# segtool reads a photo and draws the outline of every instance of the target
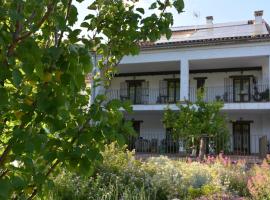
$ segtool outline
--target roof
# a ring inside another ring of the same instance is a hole
[[[168,41],[165,36],[162,36],[161,39],[154,43],[150,42],[145,42],[141,44],[141,49],[164,48],[180,47],[203,46],[217,45],[224,44],[245,43],[249,42],[270,41],[270,27],[263,19],[262,23],[257,24],[252,20],[247,21],[233,22],[227,23],[209,24],[194,26],[188,26],[176,27],[172,28],[172,36]]]

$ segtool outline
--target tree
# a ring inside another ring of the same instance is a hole
[[[212,138],[216,141],[216,151],[224,150],[228,137],[228,133],[225,115],[221,114],[221,110],[223,106],[223,102],[221,101],[208,102],[204,101],[204,96],[202,92],[198,92],[196,103],[193,103],[188,101],[184,104],[178,104],[179,111],[174,111],[167,109],[164,114],[164,121],[166,128],[171,128],[173,136],[176,138],[183,138],[189,140],[191,140],[192,146],[199,146],[199,158],[203,159],[206,150],[205,137]]]
[[[154,41],[165,35],[170,38],[171,32],[169,28],[173,23],[172,14],[168,12],[168,8],[175,7],[180,14],[184,5],[182,0],[158,0],[152,3],[149,9],[150,16],[144,16],[144,9],[136,6],[137,1],[103,0],[95,0],[88,7],[89,11],[79,29],[72,28],[77,20],[78,11],[71,0],[16,0],[12,1],[0,0],[0,126],[0,199],[33,199],[37,194],[42,192],[43,185],[52,183],[50,177],[61,167],[90,174],[97,161],[101,159],[100,151],[108,141],[121,140],[124,134],[132,131],[130,123],[124,122],[123,113],[119,111],[120,106],[130,111],[130,106],[116,100],[106,103],[104,96],[99,95],[90,106],[89,99],[92,90],[85,82],[85,78],[93,69],[91,54],[98,55],[98,67],[108,80],[112,77],[115,71],[115,67],[125,55],[136,55],[139,51],[139,42]],[[86,29],[87,33],[83,35],[82,29]],[[76,0],[80,3],[84,0]]]

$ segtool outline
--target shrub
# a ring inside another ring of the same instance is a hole
[[[264,163],[263,162],[262,166],[255,166],[251,169],[250,174],[251,174],[248,180],[247,186],[249,191],[249,192],[254,200],[259,200],[263,199],[266,200],[270,200],[270,169],[268,164],[267,164],[265,160]]]
[[[79,176],[63,171],[56,178],[54,182],[55,186],[47,195],[47,199],[65,200],[66,199],[79,200],[83,199],[118,200],[122,199],[133,200],[156,200],[179,199],[187,200],[196,199],[239,199],[238,196],[249,197],[256,200],[265,199],[270,199],[270,176],[269,167],[266,163],[262,166],[256,166],[249,170],[246,167],[245,162],[240,162],[236,164],[231,164],[231,161],[222,157],[216,159],[210,158],[203,163],[195,162],[186,162],[170,159],[163,156],[150,158],[143,162],[135,159],[134,152],[129,152],[123,147],[119,147],[115,142],[106,147],[102,153],[103,161],[97,168],[93,176],[89,178]]]
[[[239,161],[239,162],[235,164],[231,164],[231,162],[229,159],[225,159],[221,157],[219,157],[215,162],[215,164],[219,163],[220,164],[219,173],[219,179],[222,183],[223,186],[227,188],[228,191],[234,194],[236,194],[240,196],[248,196],[249,194],[247,187],[248,175],[246,166],[247,166],[245,162],[243,161]]]

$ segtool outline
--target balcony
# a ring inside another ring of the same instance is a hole
[[[252,87],[246,88],[241,88],[232,86],[204,87],[204,100],[207,102],[212,102],[216,100],[220,100],[226,103],[239,103],[262,102],[269,102],[269,89],[268,85],[257,85]],[[134,105],[147,105],[170,104],[174,104],[180,101],[179,89],[172,89],[146,88],[141,88],[135,91],[131,91],[127,89],[109,89],[106,91],[106,95],[109,99],[107,100],[118,99],[123,101],[128,100]],[[192,103],[196,101],[198,92],[197,88],[190,87],[189,90],[189,99]]]
[[[192,150],[189,145],[192,138],[178,139],[174,139],[168,134],[153,132],[144,133],[138,137],[129,137],[127,141],[127,145],[129,150],[133,150],[140,154],[176,154],[184,156],[192,154]],[[260,140],[264,139],[266,141],[264,146],[269,152],[269,147],[268,142],[266,136],[262,135],[253,135],[255,134],[247,135],[242,135],[237,134],[233,135],[230,135],[227,137],[220,136],[215,138],[211,137],[206,137],[206,154],[218,154],[222,151],[228,155],[257,155],[260,153],[261,145]],[[198,148],[197,151],[198,154]]]

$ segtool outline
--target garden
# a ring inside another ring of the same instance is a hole
[[[248,166],[243,160],[233,164],[228,158],[220,156],[216,158],[208,158],[202,162],[192,161],[188,159],[184,161],[170,159],[164,156],[156,157],[151,157],[144,161],[136,160],[133,152],[126,150],[126,147],[120,147],[115,143],[106,146],[102,154],[103,160],[96,168],[92,175],[88,178],[80,176],[63,169],[59,171],[59,175],[55,178],[53,189],[48,192],[44,189],[43,199],[99,199],[103,200],[120,199],[144,200],[189,199],[205,200],[210,199],[228,199],[245,200],[243,199],[265,200],[270,199],[270,176],[269,165],[266,160],[260,165]]]
[[[172,113],[169,109],[164,117],[164,124],[171,129],[174,140],[187,136],[192,136],[191,146],[197,145],[200,161],[184,160],[186,161],[173,160],[162,156],[141,161],[135,158],[135,152],[129,151],[124,147],[113,142],[123,143],[126,137],[135,134],[131,122],[125,119],[125,113],[132,113],[132,108],[130,103],[117,100],[107,101],[105,95],[98,93],[102,87],[107,88],[117,72],[116,67],[125,56],[139,55],[141,43],[153,43],[165,35],[168,40],[172,34],[171,28],[174,23],[172,9],[179,14],[184,12],[184,0],[153,0],[148,8],[141,7],[138,0],[123,1],[115,0],[96,0],[88,2],[84,0],[28,0],[0,1],[0,143],[0,200],[12,199],[77,200],[93,199],[98,200],[119,200],[214,199],[270,199],[270,173],[268,163],[264,161],[263,165],[250,167],[243,162],[233,164],[224,157],[203,159],[206,153],[206,143],[202,136],[217,138],[221,135],[226,135],[223,116],[218,113],[223,105],[220,101],[208,105],[199,100],[195,106],[190,103],[178,107],[183,111]],[[80,12],[75,5],[86,2],[87,13]],[[217,144],[214,151],[217,152],[221,149]],[[205,123],[197,123],[203,119]]]

